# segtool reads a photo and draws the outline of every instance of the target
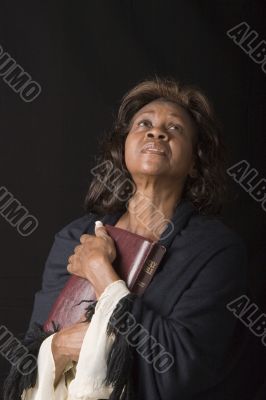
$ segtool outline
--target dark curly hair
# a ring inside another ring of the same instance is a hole
[[[160,77],[156,76],[152,79],[148,79],[141,82],[134,87],[123,96],[112,130],[104,134],[99,142],[100,148],[100,155],[96,157],[97,165],[91,170],[94,176],[87,193],[84,205],[86,211],[102,214],[116,212],[126,208],[126,202],[132,197],[136,190],[132,177],[126,167],[124,159],[124,147],[126,138],[132,118],[142,107],[151,102],[158,99],[172,102],[184,108],[195,122],[197,130],[197,140],[194,145],[195,165],[197,172],[197,177],[187,176],[183,190],[182,197],[190,200],[200,213],[207,215],[214,214],[220,214],[227,194],[226,171],[225,167],[226,159],[225,147],[221,135],[221,129],[210,103],[205,94],[198,88],[181,84],[169,77]]]

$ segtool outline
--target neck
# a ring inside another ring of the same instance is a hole
[[[170,192],[170,190],[161,192],[156,191],[156,193],[152,190],[148,190],[142,191],[138,190],[128,202],[127,211],[124,216],[126,223],[126,228],[132,232],[158,240],[162,232],[163,232],[172,216],[176,207],[181,202],[181,191],[177,193]]]

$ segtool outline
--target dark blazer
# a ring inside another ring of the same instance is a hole
[[[167,252],[150,285],[142,296],[134,300],[132,313],[136,320],[149,334],[148,349],[150,358],[156,351],[154,343],[159,344],[162,349],[173,356],[173,363],[169,369],[163,372],[156,370],[154,362],[150,362],[148,357],[135,351],[134,366],[134,377],[138,400],[231,400],[244,399],[238,386],[241,376],[241,359],[246,343],[246,329],[226,307],[228,303],[243,294],[247,294],[247,258],[246,249],[241,238],[217,218],[200,215],[190,201],[183,200],[176,208],[172,218],[175,230],[165,238],[168,227],[161,237],[160,243],[167,247]],[[94,234],[94,221],[100,218],[103,223],[114,225],[124,211],[101,217],[96,214],[90,213],[72,222],[55,235],[55,240],[45,265],[41,290],[36,293],[29,329],[33,322],[43,323],[47,317],[53,303],[69,276],[66,267],[68,258],[79,241],[80,236],[84,233]]]

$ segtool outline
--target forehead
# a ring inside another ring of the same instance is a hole
[[[170,116],[176,117],[182,120],[185,122],[191,121],[191,118],[186,110],[181,106],[173,102],[165,100],[161,100],[159,99],[151,102],[147,104],[140,109],[134,114],[133,119],[134,119],[143,114],[150,114],[150,116],[152,116],[159,113],[165,113]]]

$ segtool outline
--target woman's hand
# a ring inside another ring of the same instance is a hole
[[[88,328],[89,324],[88,322],[79,322],[69,327],[64,329],[63,329],[55,334],[52,341],[52,351],[55,365],[56,369],[55,374],[54,386],[56,386],[63,372],[65,367],[69,361],[73,361],[77,362],[79,358],[81,346],[83,342],[86,332]]]
[[[112,267],[112,263],[116,257],[116,248],[113,239],[108,234],[105,228],[102,224],[95,224],[95,232],[96,236],[85,234],[80,237],[81,244],[75,247],[74,254],[69,257],[67,268],[69,272],[89,280],[95,288],[97,299],[108,285],[113,282],[120,279]]]

